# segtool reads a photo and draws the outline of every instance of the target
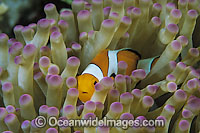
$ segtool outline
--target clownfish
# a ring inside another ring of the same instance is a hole
[[[137,69],[138,62],[141,58],[141,56],[138,52],[131,49],[126,48],[124,49],[114,50],[110,50],[106,49],[100,52],[91,62],[82,73],[82,74],[77,77],[78,84],[79,98],[82,102],[85,102],[89,100],[92,96],[94,92],[95,84],[99,82],[103,77],[112,77],[114,78],[117,74],[118,66],[118,62],[123,61],[125,61],[127,64],[126,75],[131,75],[132,71],[136,69]],[[155,61],[154,62],[154,58],[152,58],[152,60],[148,62],[143,61],[148,64],[149,63],[150,69]],[[144,62],[139,63],[142,65],[143,63]],[[147,73],[149,72],[147,71],[146,71]]]

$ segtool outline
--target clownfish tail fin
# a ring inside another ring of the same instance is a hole
[[[139,60],[137,65],[137,69],[144,69],[147,75],[149,73],[158,60],[160,56],[158,56],[154,57],[145,59]]]
[[[141,58],[141,54],[135,50],[128,48],[125,49],[128,51],[130,51],[136,54],[139,58],[140,60]]]

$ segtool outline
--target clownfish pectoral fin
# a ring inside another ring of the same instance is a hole
[[[110,77],[112,78],[113,81],[116,76],[115,72],[114,74],[113,72]]]
[[[146,74],[148,74],[156,63],[159,58],[159,56],[155,57],[154,57],[146,59],[139,60],[137,65],[137,69],[141,69],[145,70]]]
[[[110,77],[111,77],[115,78],[116,76],[115,72],[114,74],[113,72]]]

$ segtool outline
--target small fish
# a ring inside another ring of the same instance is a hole
[[[131,72],[137,68],[138,61],[142,58],[141,57],[139,53],[131,49],[125,48],[126,49],[114,50],[104,50],[97,55],[91,62],[83,72],[82,74],[77,77],[78,83],[79,99],[83,102],[89,101],[93,94],[95,89],[94,88],[96,83],[97,83],[104,77],[112,77],[114,78],[117,73],[118,67],[118,62],[123,61],[125,61],[126,62],[128,66],[126,71],[126,75],[131,75]],[[153,60],[149,62],[152,62],[148,64],[152,64]]]

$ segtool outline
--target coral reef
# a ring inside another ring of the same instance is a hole
[[[193,42],[200,36],[199,29],[195,29],[196,22],[199,25],[200,2],[197,0],[103,0],[74,0],[72,3],[72,9],[65,9],[58,13],[55,4],[49,3],[43,8],[47,18],[40,19],[37,24],[33,23],[26,26],[18,25],[13,28],[15,38],[10,38],[4,33],[0,33],[0,78],[1,82],[0,97],[0,132],[9,133],[35,133],[54,133],[61,132],[66,133],[70,132],[99,133],[117,132],[122,133],[168,133],[198,133],[200,129],[200,68],[197,64],[200,59],[200,47],[195,48]],[[81,74],[94,57],[99,53],[106,48],[113,50],[123,48],[130,48],[137,51],[141,54],[141,59],[138,63],[138,69],[132,71],[131,75],[125,75],[127,66],[126,62],[119,62],[117,74],[115,78],[105,77],[99,82],[95,84],[95,89],[91,99],[83,104],[79,101],[78,81],[76,77]],[[71,124],[61,125],[49,125],[44,122],[55,121],[55,119],[62,121],[79,120],[113,120],[118,123],[133,120],[140,121],[139,125],[126,123],[121,125],[116,125],[105,123],[92,127]],[[156,57],[157,59],[150,72],[146,70],[147,63]],[[155,120],[163,120],[164,126],[155,125]],[[145,127],[144,120],[154,120],[153,123],[147,122]]]

